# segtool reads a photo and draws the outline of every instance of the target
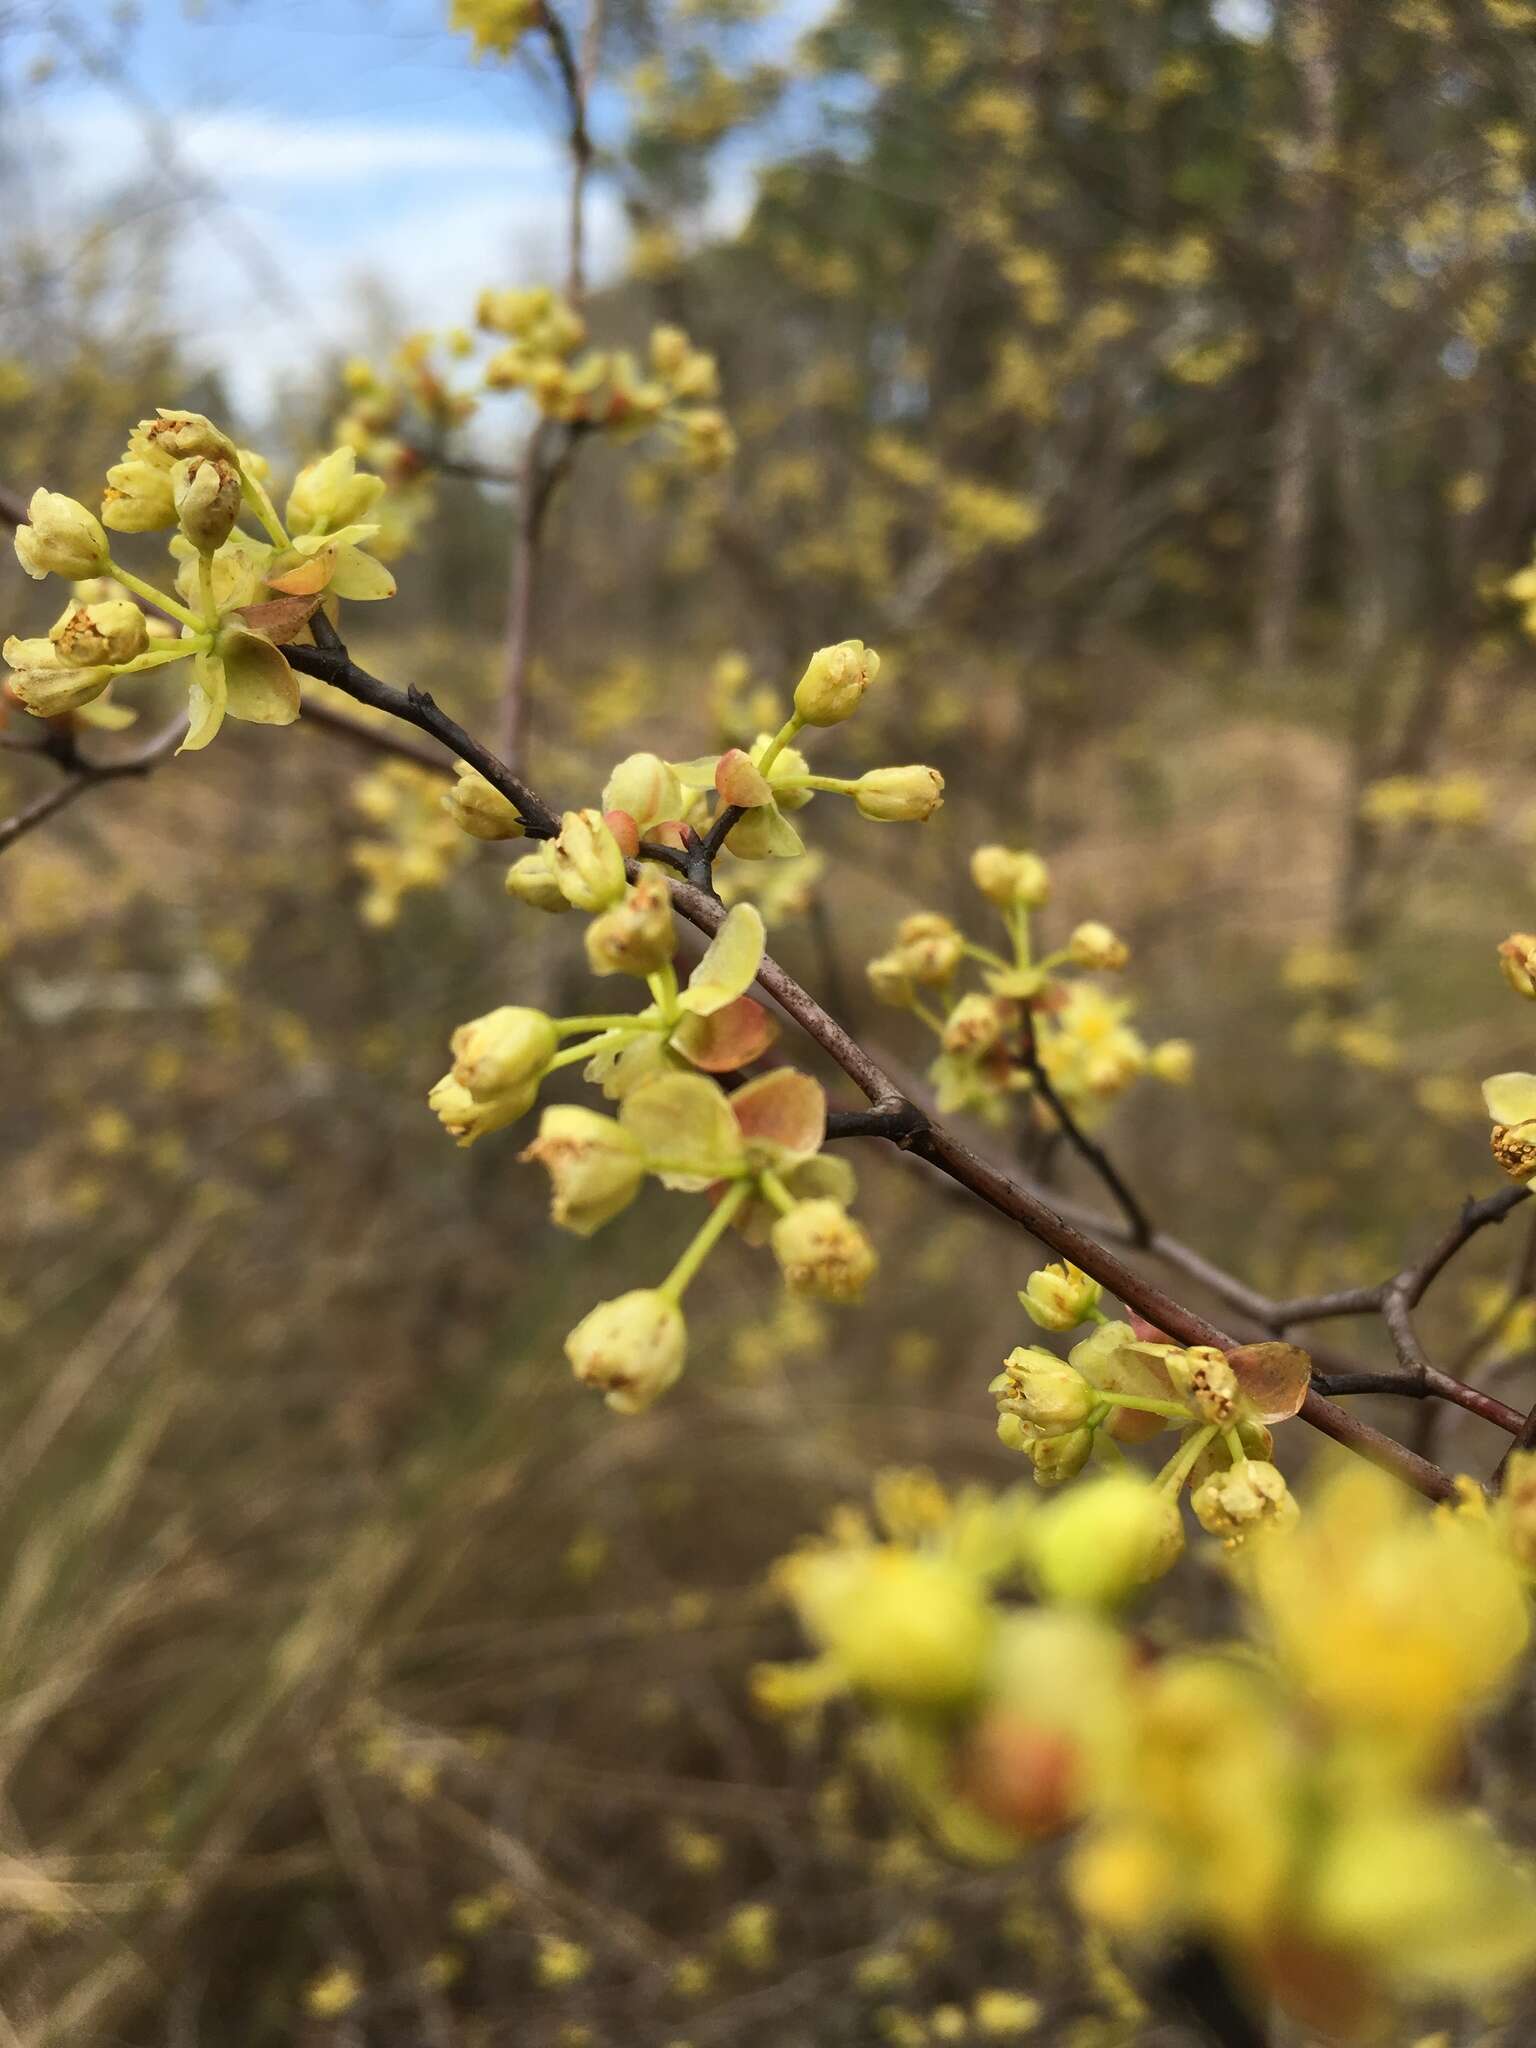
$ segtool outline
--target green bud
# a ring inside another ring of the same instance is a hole
[[[1183,1549],[1183,1528],[1177,1505],[1166,1495],[1143,1480],[1126,1474],[1105,1477],[1072,1491],[1039,1512],[1028,1527],[1033,1568],[1044,1593],[1051,1599],[1082,1605],[1113,1605],[1171,1568]]]
[[[452,1035],[453,1079],[480,1102],[538,1082],[556,1051],[559,1042],[553,1023],[542,1011],[515,1006],[504,1006],[458,1028]]]
[[[794,710],[803,723],[818,727],[830,726],[847,718],[857,709],[864,692],[879,672],[879,656],[858,640],[850,640],[822,649],[814,654],[794,693]]]
[[[579,1105],[558,1104],[544,1109],[536,1138],[520,1156],[523,1161],[540,1163],[550,1175],[552,1199],[551,1213],[554,1223],[584,1237],[590,1235],[631,1203],[645,1177],[645,1159],[639,1144],[616,1120]]]
[[[1100,1285],[1067,1260],[1052,1263],[1033,1274],[1019,1298],[1031,1320],[1039,1327],[1058,1332],[1074,1328],[1083,1322],[1097,1306],[1101,1292]]]
[[[486,841],[515,839],[523,835],[525,826],[516,806],[468,763],[459,760],[455,765],[456,785],[441,798],[443,807],[463,831],[475,838]]]
[[[608,1406],[623,1414],[638,1414],[672,1386],[680,1375],[686,1358],[687,1332],[682,1312],[666,1293],[652,1289],[637,1289],[597,1305],[566,1337],[564,1349],[579,1382],[603,1390]]]
[[[592,914],[609,909],[623,897],[627,883],[623,853],[599,811],[589,809],[563,814],[559,836],[551,843],[549,859],[560,890],[572,907]]]
[[[39,488],[33,495],[28,510],[29,523],[17,527],[14,540],[15,553],[24,571],[37,581],[52,573],[72,582],[107,573],[108,545],[101,523],[82,505],[65,495]]]
[[[585,949],[592,973],[602,976],[621,972],[644,978],[668,964],[675,950],[676,938],[669,887],[664,877],[653,871],[644,871],[619,904],[593,920],[585,932]]]
[[[561,888],[552,864],[549,845],[545,843],[511,865],[507,872],[504,885],[508,895],[528,906],[553,914],[565,914],[571,906]]]
[[[871,769],[858,779],[853,792],[858,810],[865,817],[878,822],[925,822],[943,805],[944,777],[936,770],[925,765]]]
[[[218,457],[196,456],[177,463],[172,473],[173,496],[180,529],[188,541],[202,554],[213,554],[229,538],[241,509],[242,489],[239,475],[232,462]]]
[[[864,1231],[839,1203],[826,1197],[801,1200],[776,1220],[771,1232],[771,1245],[789,1290],[839,1302],[859,1301],[879,1261]]]

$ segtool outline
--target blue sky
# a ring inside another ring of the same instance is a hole
[[[467,38],[446,30],[447,0],[151,0],[125,30],[98,0],[34,0],[20,11],[36,25],[0,51],[10,95],[21,95],[44,146],[28,148],[30,209],[36,222],[89,218],[129,182],[150,172],[164,202],[178,314],[248,415],[260,414],[282,376],[312,359],[317,344],[347,347],[358,340],[361,320],[350,284],[365,272],[386,278],[409,324],[447,325],[466,317],[479,285],[560,275],[565,174],[557,100],[529,61],[472,63]],[[621,265],[625,232],[615,199],[598,187],[588,216],[593,266],[599,277]],[[729,225],[749,203],[750,174],[740,167],[716,195],[714,224]],[[793,0],[774,11],[768,41],[781,45],[819,11],[813,0]],[[595,122],[600,134],[620,117],[618,95],[600,96]],[[43,50],[63,54],[46,81],[30,79],[31,60]]]

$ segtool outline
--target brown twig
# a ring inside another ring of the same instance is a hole
[[[93,761],[77,753],[72,740],[64,751],[38,748],[38,753],[50,753],[64,772],[65,779],[17,813],[0,820],[0,852],[71,805],[87,791],[113,781],[145,776],[178,749],[187,731],[187,718],[178,716],[171,724],[130,752],[105,761]]]
[[[1033,1079],[1037,1095],[1047,1106],[1066,1140],[1104,1184],[1124,1215],[1134,1244],[1145,1248],[1153,1236],[1151,1222],[1105,1149],[1083,1131],[1054,1086],[1041,1060],[1032,1018],[1026,1012],[1021,1032],[1021,1047],[1024,1065]]]

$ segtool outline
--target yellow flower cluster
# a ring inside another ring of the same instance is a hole
[[[1008,933],[1009,954],[970,940],[948,916],[918,912],[901,921],[890,949],[868,963],[869,984],[879,1000],[912,1011],[937,1035],[941,1049],[930,1070],[940,1111],[972,1110],[999,1122],[1011,1096],[1037,1090],[1036,1064],[1078,1123],[1090,1124],[1144,1072],[1178,1086],[1190,1080],[1194,1050],[1180,1039],[1149,1048],[1130,1024],[1131,1000],[1111,996],[1094,983],[1065,979],[1065,972],[1114,973],[1127,966],[1130,951],[1109,927],[1093,919],[1078,924],[1061,947],[1036,957],[1032,916],[1050,900],[1050,872],[1037,854],[993,845],[976,849],[970,868],[975,886],[1002,917]],[[983,986],[966,990],[961,977],[970,967]]]
[[[463,831],[445,811],[442,779],[430,770],[404,761],[389,761],[353,786],[351,802],[374,830],[348,843],[349,863],[369,884],[360,909],[363,922],[374,929],[387,928],[397,922],[403,897],[413,890],[440,887],[463,861],[469,851]]]
[[[505,341],[484,366],[484,383],[488,390],[523,390],[544,415],[571,425],[598,429],[629,439],[656,427],[666,429],[695,469],[714,469],[730,459],[735,441],[718,405],[719,379],[714,357],[694,347],[682,329],[664,324],[652,330],[644,369],[629,350],[583,349],[587,327],[581,315],[549,287],[483,291],[476,311],[477,325]]]
[[[855,640],[814,653],[794,692],[792,713],[776,734],[687,763],[636,752],[614,766],[598,807],[565,813],[558,833],[515,862],[505,878],[509,895],[532,908],[586,915],[585,950],[593,975],[643,981],[650,1000],[644,1008],[561,1018],[510,1005],[468,1022],[452,1035],[453,1065],[430,1092],[430,1107],[462,1146],[519,1121],[533,1106],[546,1077],[575,1063],[619,1110],[611,1116],[575,1103],[550,1105],[523,1156],[549,1171],[554,1222],[586,1236],[626,1209],[647,1181],[713,1198],[711,1212],[664,1281],[600,1303],[567,1337],[566,1352],[578,1376],[626,1414],[648,1407],[680,1374],[687,1347],[681,1297],[727,1227],[771,1248],[791,1294],[855,1302],[876,1270],[875,1250],[849,1212],[856,1181],[845,1160],[822,1156],[827,1110],[821,1085],[787,1067],[768,1068],[727,1091],[715,1075],[735,1075],[760,1058],[775,1034],[769,1014],[748,995],[762,965],[766,927],[752,903],[734,903],[684,984],[678,979],[672,897],[663,871],[641,861],[647,847],[684,850],[718,827],[742,860],[805,860],[803,844],[787,816],[824,789],[851,796],[862,815],[884,821],[927,818],[939,807],[943,779],[926,767],[871,769],[853,781],[812,774],[792,741],[805,729],[836,725],[854,714],[879,671],[878,655]],[[403,889],[440,875],[444,828],[486,841],[523,836],[516,807],[477,774],[460,767],[458,785],[431,808],[413,769],[392,767],[363,786],[371,817],[391,835],[354,853],[371,877],[375,920],[392,915]]]
[[[867,1710],[862,1744],[954,1853],[1010,1861],[1030,1843],[1070,1834],[1070,1892],[1085,1921],[1112,1937],[1146,1945],[1202,1941],[1218,1949],[1259,2010],[1271,1998],[1330,2041],[1379,2039],[1396,2001],[1511,1984],[1536,1961],[1536,1876],[1454,1799],[1449,1765],[1467,1725],[1505,1686],[1530,1632],[1522,1572],[1478,1517],[1430,1510],[1361,1465],[1323,1482],[1304,1517],[1270,1517],[1238,1559],[1248,1636],[1153,1656],[1105,1612],[1142,1582],[1166,1521],[1156,1490],[1124,1476],[1101,1479],[1053,1504],[1034,1506],[1022,1492],[945,1494],[927,1475],[886,1474],[876,1486],[877,1529],[852,1510],[839,1511],[829,1535],[781,1564],[777,1578],[819,1652],[812,1663],[761,1670],[759,1697],[773,1711],[804,1711],[851,1691]],[[1536,1497],[1536,1475],[1520,1474],[1520,1498]]]
[[[1153,1483],[1153,1495],[1168,1504],[1141,1576],[1154,1577],[1174,1564],[1184,1545],[1177,1504],[1187,1483],[1197,1521],[1234,1552],[1255,1532],[1290,1523],[1297,1512],[1286,1482],[1273,1462],[1270,1426],[1295,1416],[1308,1390],[1311,1360],[1295,1346],[1270,1340],[1232,1349],[1178,1346],[1103,1314],[1098,1284],[1064,1260],[1037,1271],[1018,1298],[1033,1322],[1047,1331],[1062,1333],[1089,1321],[1094,1327],[1064,1358],[1038,1344],[1013,1349],[992,1381],[1000,1441],[1029,1458],[1039,1484],[1053,1487],[1077,1476],[1095,1458],[1117,1470],[1123,1464],[1122,1443],[1141,1443],[1174,1427],[1181,1431],[1179,1444]]]
[[[376,600],[394,595],[394,579],[367,548],[380,529],[369,517],[385,487],[381,478],[357,474],[353,450],[342,446],[298,473],[281,519],[265,485],[267,465],[198,413],[165,410],[135,426],[121,460],[107,471],[100,519],[73,499],[40,488],[14,541],[20,565],[34,578],[111,579],[121,594],[70,606],[45,638],[6,640],[10,695],[38,717],[68,716],[103,698],[115,680],[188,659],[192,665],[186,750],[205,747],[228,716],[256,723],[288,724],[300,714],[300,684],[275,644],[300,629],[316,608],[335,599]],[[174,593],[144,580],[115,558],[107,530],[128,536],[170,530],[169,553],[175,564]],[[181,632],[155,636],[141,602]],[[261,528],[259,537],[240,526],[247,515]]]

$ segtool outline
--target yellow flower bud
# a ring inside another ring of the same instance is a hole
[[[9,681],[10,692],[33,716],[57,717],[93,701],[105,691],[113,679],[113,669],[107,665],[71,666],[63,661],[53,641],[45,638],[21,639],[14,636],[6,640],[0,652],[12,671]]]
[[[1182,1350],[1175,1348],[1167,1350],[1165,1361],[1169,1377],[1179,1397],[1186,1400],[1203,1423],[1225,1428],[1235,1426],[1241,1413],[1242,1397],[1236,1376],[1225,1354],[1213,1347],[1201,1346]]]
[[[1008,849],[999,845],[987,845],[976,849],[971,861],[971,874],[974,885],[987,900],[1002,910],[1018,907],[1039,908],[1049,899],[1049,877],[1045,864],[1033,853]]]
[[[142,457],[134,457],[110,467],[107,473],[101,516],[105,526],[119,532],[138,533],[168,528],[176,523],[176,509],[170,469]]]
[[[700,407],[682,415],[681,422],[686,454],[695,467],[701,470],[711,470],[721,467],[733,457],[736,446],[735,436],[723,414],[715,407]]]
[[[680,780],[666,761],[654,753],[636,752],[617,763],[602,792],[602,812],[621,811],[631,816],[643,837],[656,822],[681,818],[687,802]]]
[[[544,1109],[536,1139],[519,1155],[523,1161],[540,1163],[550,1174],[552,1200],[551,1215],[557,1225],[587,1237],[630,1204],[646,1177],[644,1155],[637,1141],[615,1120],[583,1106],[560,1104]]]
[[[111,600],[98,603],[72,606],[51,629],[50,638],[66,666],[86,666],[103,663],[124,664],[146,650],[148,643],[147,619],[138,606],[127,600]]]
[[[1074,1429],[1084,1422],[1100,1397],[1080,1372],[1048,1350],[1033,1346],[1016,1348],[1005,1357],[1003,1374],[992,1384],[999,1388],[999,1404],[1018,1414],[1038,1430]]]
[[[1281,1472],[1271,1463],[1247,1458],[1232,1465],[1228,1471],[1214,1473],[1194,1491],[1190,1502],[1203,1529],[1235,1542],[1259,1526],[1285,1528],[1295,1524],[1300,1512]]]
[[[181,532],[201,554],[213,554],[230,536],[241,508],[241,485],[239,475],[231,463],[216,457],[193,457],[178,463],[172,474],[174,501]]]
[[[771,1246],[790,1290],[842,1303],[860,1299],[878,1264],[877,1255],[861,1227],[838,1202],[826,1197],[801,1200],[776,1220],[771,1233]]]
[[[456,785],[441,798],[442,805],[460,829],[475,838],[486,841],[514,839],[522,836],[525,827],[515,805],[467,762],[455,762]]]
[[[539,1081],[555,1053],[559,1042],[553,1023],[542,1011],[516,1006],[504,1006],[458,1028],[452,1035],[453,1080],[481,1102]]]
[[[669,1296],[655,1289],[636,1289],[597,1305],[566,1337],[564,1349],[579,1382],[603,1390],[608,1406],[623,1414],[638,1414],[672,1386],[680,1375],[686,1358],[687,1331],[682,1312]]]
[[[651,365],[656,375],[669,379],[684,365],[692,349],[686,331],[674,325],[658,325],[652,332],[649,345]]]
[[[857,708],[864,692],[877,675],[880,664],[878,655],[858,640],[850,640],[819,650],[812,657],[794,693],[794,710],[803,723],[819,727],[834,725],[850,716]]]
[[[1101,1292],[1100,1285],[1068,1261],[1062,1260],[1036,1270],[1018,1298],[1036,1326],[1053,1331],[1064,1331],[1080,1325],[1098,1305]]]
[[[662,874],[644,870],[620,903],[593,920],[585,932],[585,950],[593,974],[601,976],[622,972],[643,978],[656,972],[673,958],[676,942],[669,887]]]
[[[891,957],[900,963],[903,972],[914,982],[924,986],[940,986],[950,980],[964,958],[964,937],[952,921],[940,913],[915,913],[902,920],[897,929],[896,941]]]
[[[1191,1080],[1194,1068],[1194,1049],[1188,1040],[1170,1039],[1160,1043],[1150,1051],[1147,1062],[1148,1070],[1159,1080],[1169,1085],[1184,1086]]]
[[[556,876],[550,857],[550,849],[547,843],[510,865],[503,883],[508,895],[528,906],[553,914],[563,914],[571,908]]]
[[[866,974],[872,992],[878,1001],[897,1007],[908,1007],[913,999],[914,985],[905,958],[893,952],[872,959],[867,963]]]
[[[1090,920],[1079,924],[1071,934],[1068,950],[1072,964],[1093,971],[1115,971],[1125,967],[1129,960],[1129,949],[1106,924]]]
[[[533,1080],[516,1089],[482,1099],[474,1096],[450,1073],[440,1079],[429,1092],[428,1103],[445,1128],[461,1147],[467,1147],[481,1137],[514,1123],[532,1106],[537,1094],[538,1082]]]
[[[1092,1452],[1094,1432],[1085,1425],[1072,1429],[1032,1435],[1025,1449],[1033,1465],[1035,1479],[1042,1487],[1055,1487],[1078,1475],[1086,1465]]]
[[[16,528],[14,548],[23,570],[37,581],[52,573],[72,582],[107,573],[109,564],[107,539],[101,524],[83,505],[64,495],[39,488],[33,495],[28,510],[29,523]]]
[[[157,419],[141,421],[130,437],[129,456],[143,456],[166,466],[191,458],[219,459],[234,463],[238,452],[233,442],[204,416],[197,413],[159,408]]]
[[[944,778],[937,770],[921,765],[870,769],[855,782],[853,793],[860,814],[876,822],[925,822],[942,806]]]
[[[1506,981],[1516,994],[1528,1000],[1536,1000],[1536,935],[1528,933],[1513,933],[1498,946],[1499,967]]]
[[[356,472],[356,452],[345,445],[303,468],[296,477],[285,508],[289,531],[304,534],[320,528],[331,532],[365,519],[385,490],[383,477]]]
[[[1042,1509],[1028,1527],[1034,1570],[1047,1597],[1074,1604],[1116,1604],[1172,1567],[1183,1549],[1183,1528],[1177,1505],[1169,1496],[1144,1481],[1126,1474],[1098,1479]]]
[[[1005,1027],[1005,1012],[996,998],[972,992],[961,998],[946,1018],[942,1041],[944,1051],[957,1057],[980,1058],[998,1043]]]
[[[563,814],[559,836],[550,844],[549,860],[561,893],[573,907],[591,914],[606,910],[623,897],[627,883],[623,853],[599,811],[589,809]]]

